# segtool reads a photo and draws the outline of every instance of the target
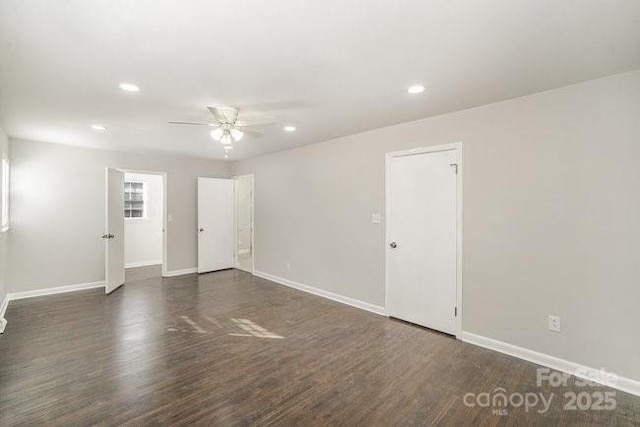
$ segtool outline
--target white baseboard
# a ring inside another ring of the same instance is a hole
[[[596,382],[603,383],[597,378],[601,378],[601,370],[593,368],[535,351],[468,332],[463,332],[461,337],[462,341],[512,356],[559,371]],[[614,388],[640,397],[640,382],[629,378],[618,376],[614,384],[604,384]]]
[[[0,333],[4,332],[7,322],[5,315],[8,305],[10,301],[28,298],[64,293],[97,288],[102,288],[106,285],[104,281],[99,281],[95,282],[91,282],[72,285],[60,286],[16,293],[8,293],[5,298],[0,307]]]
[[[162,260],[153,260],[151,261],[143,261],[139,262],[127,263],[125,264],[125,268],[145,267],[145,266],[160,265],[162,264]]]
[[[27,298],[43,296],[56,294],[77,291],[105,287],[105,281],[96,281],[98,282],[93,282],[47,288],[29,291],[13,293],[9,293],[6,298],[10,301]]]
[[[172,277],[190,274],[197,273],[197,266],[192,268],[183,269],[179,270],[167,271],[163,273],[163,277]]]
[[[314,287],[306,285],[287,279],[276,276],[260,271],[254,270],[253,274],[264,279],[296,289],[345,304],[380,315],[386,316],[384,307],[379,306],[341,295]]]
[[[588,367],[553,356],[486,337],[469,332],[463,331],[460,339],[465,342],[509,355],[562,372],[595,381],[600,377],[600,369]],[[384,307],[379,306],[310,286],[263,272],[255,270],[254,275],[279,284],[329,299],[380,315],[386,315]],[[0,334],[4,331],[6,324],[5,315],[9,301],[21,299],[104,287],[104,281],[100,281],[71,285],[54,287],[30,291],[11,293],[6,295],[0,306]],[[615,384],[607,384],[611,387],[640,397],[640,381],[618,376]],[[162,276],[169,277],[197,273],[197,267],[179,270],[169,271]]]

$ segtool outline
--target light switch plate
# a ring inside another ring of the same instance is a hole
[[[374,224],[380,224],[381,222],[381,214],[379,213],[373,213],[371,217],[371,223]]]

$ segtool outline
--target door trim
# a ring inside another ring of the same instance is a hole
[[[234,214],[235,240],[235,268],[252,274],[256,271],[255,264],[255,254],[256,250],[255,241],[255,174],[246,174],[244,175],[238,175],[231,177],[234,181],[234,189],[235,209]],[[252,189],[252,208],[251,227],[252,225],[251,240],[252,267],[251,271],[240,268],[239,259],[239,254],[237,248],[237,210],[238,212],[237,181],[240,178],[248,178],[251,177]]]
[[[395,152],[386,153],[385,158],[385,238],[384,242],[385,266],[385,307],[388,307],[389,289],[389,279],[388,256],[387,246],[390,242],[389,230],[388,226],[390,215],[390,205],[388,202],[390,198],[390,160],[394,158],[444,151],[455,151],[457,159],[456,198],[456,300],[457,311],[456,322],[456,338],[460,339],[462,335],[463,299],[462,259],[463,231],[463,175],[462,142],[424,147]]]

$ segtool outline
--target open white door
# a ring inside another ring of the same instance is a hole
[[[387,162],[387,312],[391,316],[450,334],[456,335],[457,295],[457,263],[458,259],[457,232],[457,150],[453,148],[436,151],[388,156]]]
[[[235,211],[234,180],[230,179],[204,178],[198,177],[198,272],[202,273],[224,269],[233,268],[235,264]]]
[[[124,244],[124,172],[107,167],[106,172],[106,218],[105,233],[103,237],[105,240],[105,290],[107,294],[112,292],[124,283],[125,279]]]

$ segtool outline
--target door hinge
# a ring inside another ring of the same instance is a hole
[[[450,166],[455,168],[454,169],[455,174],[458,174],[458,164],[454,163],[450,164]]]
[[[454,317],[457,317],[457,307],[454,307]]]

